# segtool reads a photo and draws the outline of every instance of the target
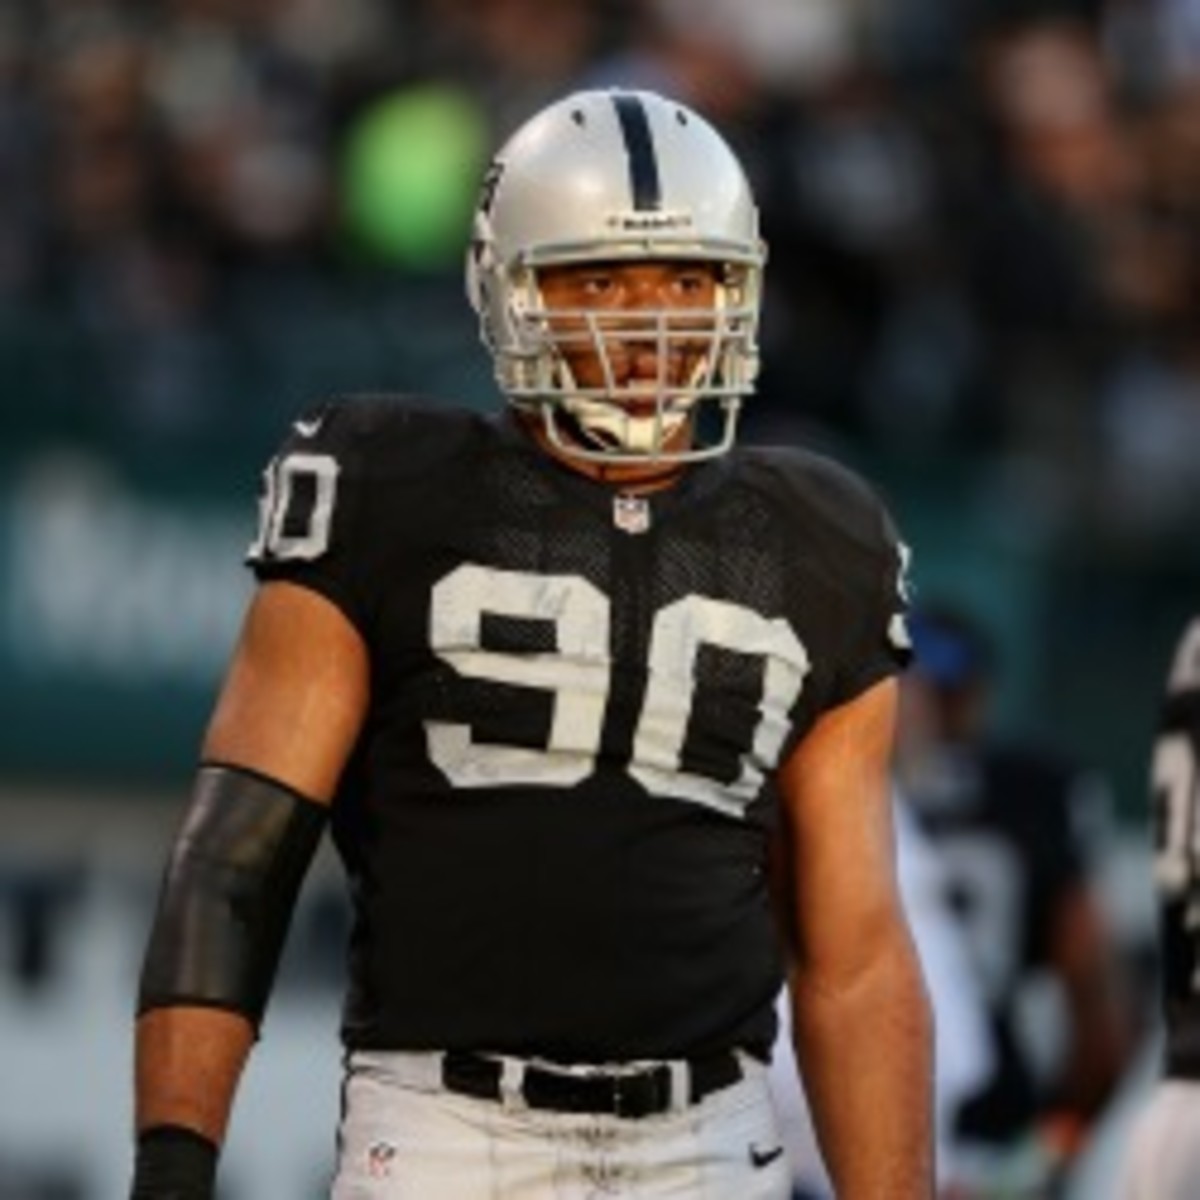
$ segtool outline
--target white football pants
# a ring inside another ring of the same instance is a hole
[[[788,1200],[791,1180],[762,1064],[743,1055],[743,1079],[700,1100],[659,1115],[636,1119],[530,1109],[510,1087],[500,1102],[446,1092],[440,1081],[440,1054],[358,1053],[351,1056],[344,1089],[344,1111],[339,1133],[339,1162],[331,1200],[668,1200]],[[506,1080],[520,1065],[505,1059]]]
[[[1115,1195],[1120,1200],[1195,1200],[1200,1194],[1200,1083],[1166,1080],[1156,1085],[1130,1134]]]

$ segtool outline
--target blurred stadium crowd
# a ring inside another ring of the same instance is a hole
[[[27,419],[163,448],[207,434],[243,444],[238,428],[275,430],[280,414],[326,387],[444,385],[461,400],[490,402],[476,356],[458,353],[473,335],[457,308],[460,248],[485,147],[548,97],[583,81],[645,85],[677,94],[729,129],[754,173],[772,253],[760,425],[848,437],[889,457],[977,454],[1074,531],[1139,542],[1181,536],[1200,509],[1200,63],[1200,6],[1192,0],[976,0],[950,5],[931,0],[494,0],[9,0],[0,16],[0,366]]]

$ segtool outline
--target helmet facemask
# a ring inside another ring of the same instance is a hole
[[[755,332],[757,306],[746,299],[747,271],[727,266],[721,268],[713,307],[612,309],[553,307],[546,302],[534,268],[525,269],[523,284],[509,288],[510,310],[507,323],[514,336],[510,347],[497,346],[497,363],[505,392],[517,408],[538,413],[549,442],[562,452],[595,462],[614,463],[672,460],[692,461],[722,454],[733,444],[740,407],[756,359]],[[582,359],[594,365],[586,377],[571,364]],[[700,443],[700,424],[713,426],[708,442]],[[702,408],[717,414],[716,421],[700,421]]]

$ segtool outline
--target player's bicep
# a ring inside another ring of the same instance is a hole
[[[335,603],[309,588],[281,581],[262,584],[252,600],[203,744],[202,757],[207,761],[243,766],[276,780],[315,800],[329,801],[357,739],[367,707],[369,684],[368,654],[361,635]]]
[[[896,681],[890,677],[824,715],[783,765],[778,776],[785,824],[781,848],[786,858],[787,911],[800,967],[838,987],[866,968],[896,928],[902,912],[896,879],[895,844],[891,805],[890,767],[897,698]]]

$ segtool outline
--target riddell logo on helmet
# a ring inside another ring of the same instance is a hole
[[[684,228],[692,224],[691,215],[684,213],[656,212],[617,213],[609,217],[610,226],[625,230],[642,231]]]

